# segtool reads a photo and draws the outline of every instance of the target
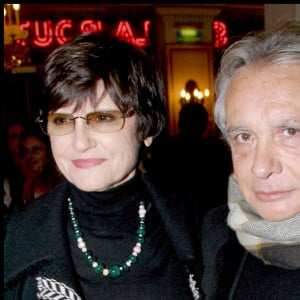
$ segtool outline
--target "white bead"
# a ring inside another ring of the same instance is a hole
[[[77,238],[77,242],[82,242],[83,241],[82,237],[78,237],[80,238]]]
[[[80,250],[84,253],[87,252],[87,248],[85,247]]]
[[[79,243],[77,244],[79,249],[85,248],[86,247],[86,243],[83,241],[79,241],[81,242],[77,242]]]
[[[145,208],[141,207],[140,207],[138,212],[140,213],[138,214],[142,213],[146,213],[146,212]]]
[[[99,265],[98,264],[97,262],[93,262],[92,265],[93,268],[95,268]]]
[[[141,247],[140,247],[136,245],[133,249],[133,253],[134,252],[138,254],[141,252]]]
[[[106,267],[105,269],[103,269],[102,273],[104,276],[108,276],[109,275],[109,271]]]
[[[129,267],[131,267],[131,261],[126,261],[126,265]]]
[[[145,210],[139,210],[139,217],[142,218],[145,216],[146,212]]]

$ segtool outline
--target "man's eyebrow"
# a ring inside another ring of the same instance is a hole
[[[288,119],[281,120],[277,122],[276,123],[276,127],[281,127],[296,126],[300,126],[300,118],[290,118]]]
[[[231,126],[226,129],[226,134],[225,132],[224,137],[226,140],[230,140],[231,139],[233,134],[241,132],[247,132],[250,130],[246,127],[242,126]]]
[[[249,128],[242,126],[231,126],[226,129],[227,131],[227,133],[238,132],[245,131],[249,131]]]

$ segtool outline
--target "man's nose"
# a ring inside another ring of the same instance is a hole
[[[282,166],[280,160],[280,158],[276,152],[277,150],[276,145],[273,143],[269,141],[265,141],[261,142],[258,142],[256,147],[254,159],[251,170],[254,175],[260,178],[267,178],[273,174],[276,173],[280,173],[282,170]]]

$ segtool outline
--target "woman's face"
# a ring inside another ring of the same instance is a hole
[[[138,155],[140,147],[136,134],[136,116],[134,115],[125,119],[125,125],[121,130],[110,133],[102,133],[96,132],[89,127],[84,119],[78,118],[75,122],[75,127],[72,133],[61,136],[50,135],[51,145],[54,158],[62,174],[72,183],[80,189],[86,191],[102,191],[118,185],[128,180],[134,175],[138,161]],[[101,99],[95,108],[88,99],[80,109],[74,111],[74,105],[60,108],[54,112],[71,114],[84,117],[91,112],[101,110],[119,110],[111,98],[108,93],[104,94],[104,85],[101,79],[97,85],[97,99]],[[144,142],[148,146],[152,141],[152,137],[147,137]]]
[[[38,137],[34,136],[27,136],[22,145],[23,157],[23,159],[26,171],[25,172],[27,176],[32,176],[34,177],[40,175],[45,169],[48,163],[49,159],[49,153],[47,149],[47,147]]]
[[[20,154],[21,142],[21,138],[22,132],[23,134],[26,129],[22,124],[15,123],[17,124],[14,124],[9,127],[7,135],[8,135],[8,146],[10,150],[13,154],[19,155]]]
[[[233,159],[234,170],[239,186],[247,201],[263,218],[271,220],[281,220],[289,218],[300,212],[300,88],[299,84],[300,64],[291,64],[286,66],[274,65],[276,66],[254,65],[240,70],[233,79],[227,92],[226,99],[227,128]]]

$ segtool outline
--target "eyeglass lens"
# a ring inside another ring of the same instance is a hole
[[[45,121],[41,123],[43,131],[50,135],[63,135],[71,133],[75,127],[75,120],[79,118],[86,120],[87,125],[95,131],[102,133],[108,132],[107,133],[121,130],[124,126],[125,122],[125,118],[129,117],[133,115],[133,110],[125,114],[119,111],[99,111],[97,112],[92,112],[88,114],[84,117],[80,116],[76,117],[70,114],[56,113],[50,113]]]

